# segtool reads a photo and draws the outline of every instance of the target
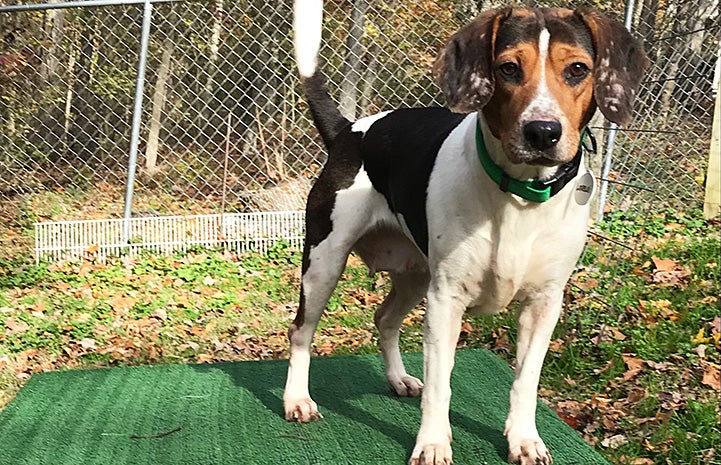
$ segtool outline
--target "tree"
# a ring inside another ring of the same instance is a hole
[[[365,14],[368,8],[368,4],[366,0],[353,0],[351,14],[346,43],[346,54],[343,66],[339,109],[342,115],[351,120],[356,120],[357,94],[357,89],[361,74],[360,66],[361,64],[363,31]]]
[[[157,159],[163,110],[166,102],[168,84],[171,78],[172,71],[171,66],[171,61],[175,47],[175,41],[177,22],[176,7],[171,3],[169,6],[170,10],[170,14],[169,19],[165,22],[168,24],[167,33],[163,41],[162,47],[162,57],[158,66],[157,77],[154,88],[151,106],[151,112],[147,142],[145,153],[145,171],[149,176],[153,176],[157,171]]]

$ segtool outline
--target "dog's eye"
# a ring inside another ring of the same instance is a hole
[[[503,76],[510,79],[516,79],[520,76],[521,72],[520,66],[514,62],[505,62],[500,65],[498,69]]]
[[[586,64],[580,62],[576,62],[571,64],[567,67],[565,71],[566,77],[569,81],[573,83],[577,83],[582,80],[589,74],[590,70]]]

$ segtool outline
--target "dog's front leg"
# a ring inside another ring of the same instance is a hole
[[[505,428],[509,446],[508,462],[524,465],[549,465],[552,461],[551,455],[537,432],[535,421],[538,383],[542,366],[553,331],[561,313],[563,289],[528,296],[522,303],[519,317],[516,372],[510,395],[510,409]]]
[[[456,298],[447,293],[447,288],[440,292],[437,284],[431,283],[428,295],[428,302],[425,320],[423,351],[424,355],[424,387],[421,404],[422,414],[421,425],[409,465],[452,465],[451,432],[449,412],[451,394],[450,379],[454,363],[454,354],[460,332],[462,316],[466,306]]]

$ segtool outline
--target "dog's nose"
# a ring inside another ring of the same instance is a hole
[[[551,120],[538,120],[529,122],[523,126],[523,134],[528,143],[534,148],[541,151],[546,150],[556,145],[560,139],[562,132],[562,127],[559,122]]]

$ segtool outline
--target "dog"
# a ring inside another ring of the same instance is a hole
[[[296,0],[294,8],[294,39],[297,64],[309,108],[329,157],[308,197],[299,310],[289,329],[290,357],[283,402],[287,421],[308,422],[323,418],[309,393],[308,380],[313,333],[352,250],[367,264],[370,273],[388,271],[393,287],[374,315],[388,384],[398,396],[421,396],[422,420],[409,464],[451,464],[450,380],[463,314],[467,311],[490,315],[501,311],[513,300],[520,302],[515,378],[510,391],[510,408],[505,425],[509,463],[550,465],[552,459],[535,426],[538,379],[553,330],[561,313],[564,288],[584,246],[589,216],[589,192],[595,182],[583,163],[582,139],[585,128],[598,108],[609,121],[627,125],[643,74],[649,63],[642,46],[621,24],[592,9],[501,9],[484,12],[452,36],[438,56],[432,71],[450,107],[405,109],[383,112],[352,122],[343,117],[329,94],[318,66],[323,6],[321,0]],[[399,351],[399,329],[406,314],[426,296],[427,300],[423,338],[424,382],[406,373]]]

